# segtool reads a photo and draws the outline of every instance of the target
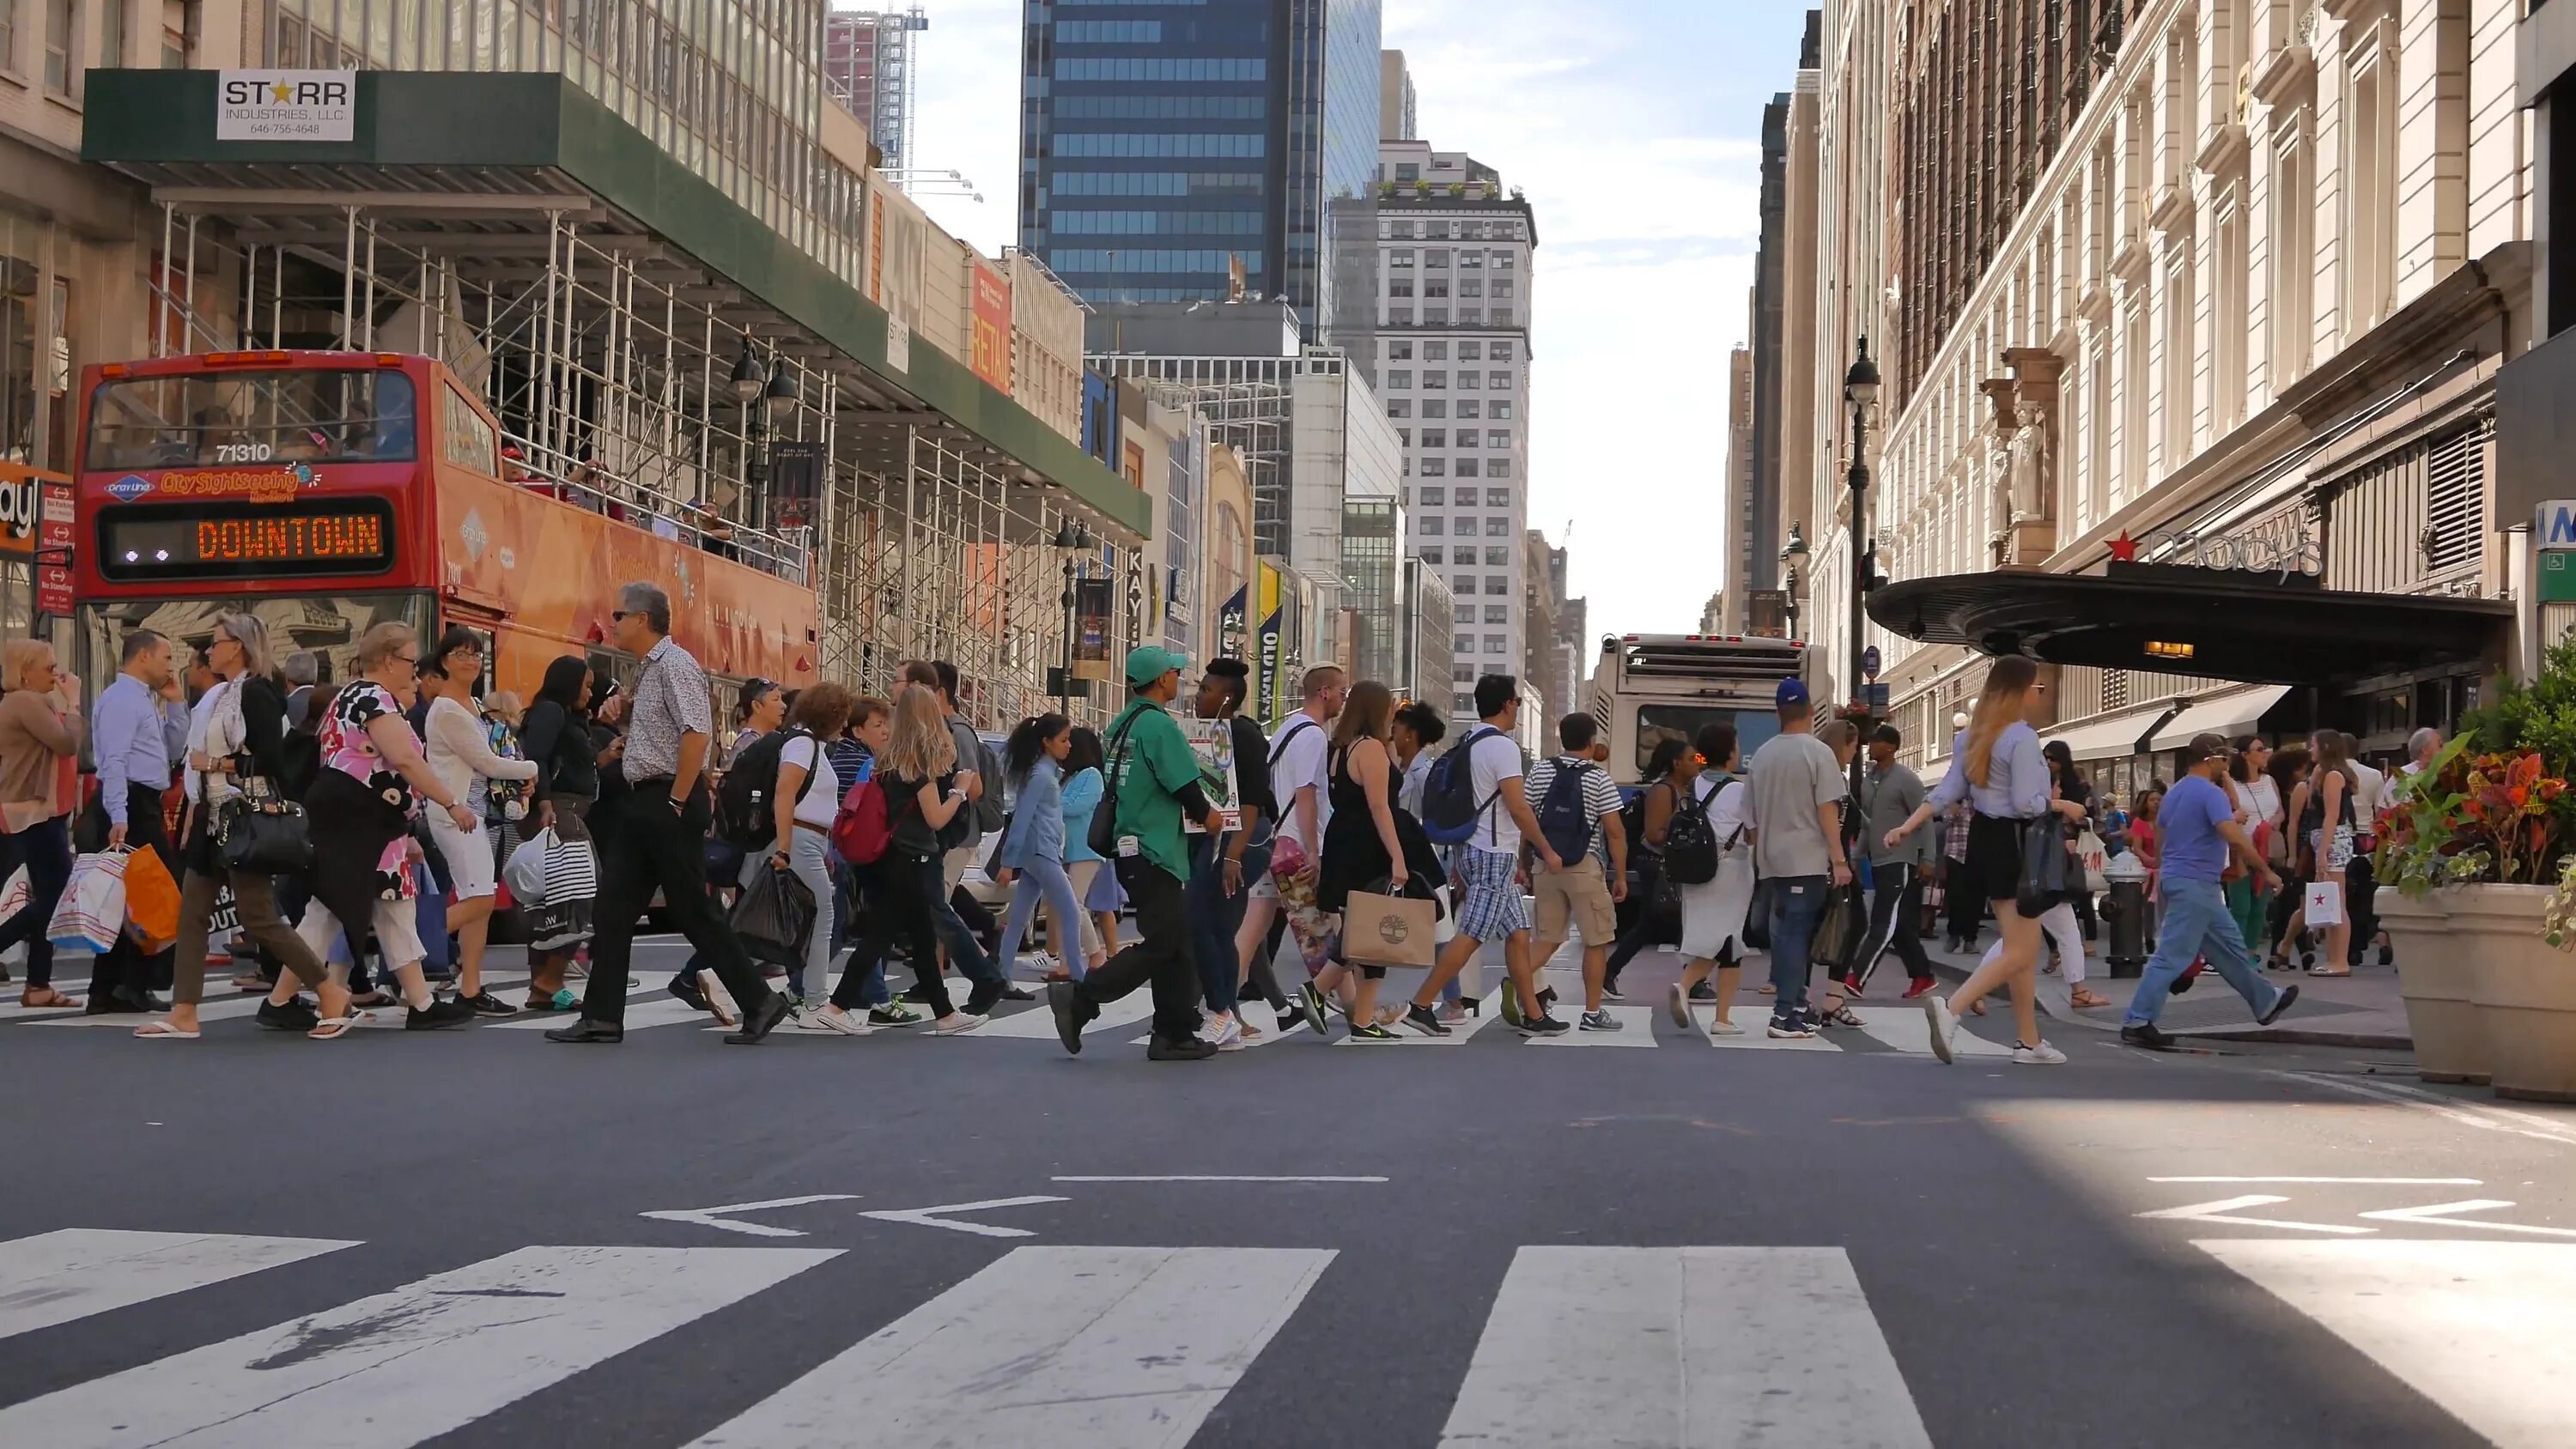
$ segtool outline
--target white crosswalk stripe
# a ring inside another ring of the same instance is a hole
[[[282,1445],[331,1445],[338,1449],[404,1449],[466,1424],[838,1255],[831,1249],[530,1247],[329,1310],[137,1367],[0,1410],[0,1444],[66,1449],[123,1449],[178,1443],[193,1449],[270,1449]]]
[[[1238,1248],[1023,1247],[833,1359],[696,1444],[710,1449],[930,1449],[934,1446],[1024,1444],[1061,1449],[1176,1449],[1187,1442],[1298,1305],[1335,1255],[1331,1250]],[[898,1382],[905,1392],[888,1397],[882,1387]]]
[[[2560,1449],[2576,1440],[2576,1295],[2576,1246],[2540,1243],[2383,1239],[2319,1241],[2267,1239],[2197,1240],[2195,1246],[2331,1331],[2501,1449]]]
[[[1930,1440],[1846,1256],[1837,1248],[1787,1247],[1620,1248],[1616,1247],[1521,1247],[1500,1289],[1440,1442],[1479,1449],[1583,1445],[1657,1446],[1698,1449],[1761,1443],[1867,1449],[1928,1449]],[[1796,1392],[1778,1393],[1782,1365],[1798,1365]]]
[[[0,1243],[0,1339],[122,1308],[352,1246],[354,1241],[89,1229],[67,1229]]]

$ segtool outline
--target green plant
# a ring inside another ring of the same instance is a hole
[[[2576,769],[2576,634],[2548,648],[2537,677],[2527,686],[2508,678],[2501,686],[2493,702],[2462,717],[2460,734],[2474,739],[2479,750],[2491,753],[2530,751],[2540,755],[2549,774],[2563,777]]]
[[[2413,776],[2401,776],[2374,826],[2380,842],[2373,859],[2379,880],[2415,897],[2442,885],[2486,882],[2528,884],[2565,879],[2562,863],[2568,793],[2565,779],[2549,772],[2542,754],[2529,750],[2469,756],[2469,735],[2451,742]]]

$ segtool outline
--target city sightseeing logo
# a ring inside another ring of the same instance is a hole
[[[211,499],[240,498],[255,503],[282,503],[292,501],[299,490],[313,488],[319,483],[319,474],[309,464],[299,463],[288,466],[264,469],[221,469],[166,473],[156,486],[166,497]]]

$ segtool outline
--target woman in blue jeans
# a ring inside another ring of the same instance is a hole
[[[69,1009],[83,1003],[51,985],[52,950],[47,937],[50,919],[67,884],[73,860],[67,824],[77,793],[65,794],[65,776],[83,741],[78,679],[59,670],[52,647],[40,640],[9,640],[0,661],[8,692],[0,697],[0,818],[0,879],[25,867],[32,893],[25,907],[0,927],[0,949],[23,940],[26,946],[27,979],[19,1001],[22,1007]]]
[[[1054,945],[1068,956],[1064,966],[1076,980],[1101,961],[1099,956],[1078,962],[1070,958],[1080,938],[1080,907],[1065,866],[1066,824],[1062,808],[1063,786],[1062,765],[1072,746],[1072,729],[1064,715],[1048,714],[1021,722],[1007,742],[1005,769],[1012,782],[1015,804],[999,848],[997,881],[1010,882],[1013,894],[995,960],[1008,972],[1041,899],[1048,909]],[[1052,972],[1057,963],[1051,956],[1041,961],[1041,971]]]
[[[1203,789],[1225,818],[1229,828],[1215,836],[1186,824],[1191,873],[1184,896],[1187,927],[1207,1012],[1206,1037],[1224,1050],[1235,1049],[1262,1036],[1260,1029],[1240,1020],[1237,1007],[1245,970],[1234,943],[1246,915],[1250,887],[1268,870],[1278,813],[1268,765],[1269,742],[1258,725],[1239,714],[1248,692],[1249,665],[1236,658],[1210,660],[1187,734],[1201,763]]]

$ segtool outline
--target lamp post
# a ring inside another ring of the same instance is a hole
[[[1865,498],[1871,477],[1863,457],[1868,411],[1876,403],[1881,381],[1879,369],[1869,355],[1865,334],[1858,339],[1855,360],[1847,372],[1844,393],[1852,421],[1851,449],[1846,479],[1850,492],[1850,564],[1851,570],[1849,648],[1846,667],[1853,694],[1866,714],[1866,686],[1862,683],[1860,664],[1864,648],[1865,603],[1875,565],[1864,545]],[[1855,748],[1851,768],[1852,799],[1860,799],[1865,749]]]
[[[742,339],[742,349],[729,375],[729,384],[742,409],[742,467],[740,472],[741,494],[736,501],[735,515],[749,520],[745,508],[755,481],[754,442],[760,397],[769,378],[754,351],[750,334],[746,332]]]
[[[1059,713],[1070,718],[1070,702],[1077,632],[1076,605],[1077,570],[1081,555],[1091,547],[1091,541],[1083,525],[1077,520],[1067,518],[1061,521],[1052,543],[1064,554],[1064,587],[1061,601],[1066,620],[1064,655],[1059,680]]]
[[[1779,554],[1784,567],[1783,584],[1788,639],[1799,639],[1797,624],[1799,583],[1799,567],[1809,556],[1810,550],[1799,523],[1792,521],[1786,543]]]

